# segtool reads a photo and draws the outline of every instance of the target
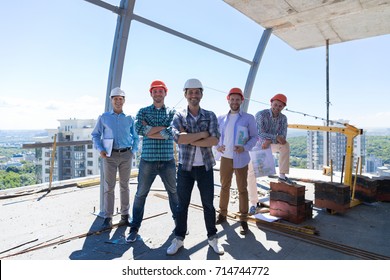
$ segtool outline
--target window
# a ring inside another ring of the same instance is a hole
[[[74,155],[74,159],[77,160],[84,160],[85,158],[84,153],[82,152],[75,152]]]
[[[75,146],[74,149],[74,151],[85,151],[85,146]]]
[[[75,177],[85,177],[85,170],[75,170]]]
[[[75,161],[75,169],[81,169],[85,168],[85,166],[84,161]]]

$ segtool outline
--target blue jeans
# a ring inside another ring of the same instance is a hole
[[[178,202],[178,197],[176,189],[176,167],[174,159],[167,161],[146,161],[141,158],[139,166],[138,182],[137,191],[135,195],[133,206],[133,212],[132,219],[130,225],[132,230],[137,230],[140,228],[144,213],[145,204],[146,198],[155,179],[158,174],[161,178],[165,188],[168,194],[169,199],[169,203],[173,218],[174,220],[176,217],[176,213]]]
[[[177,191],[179,199],[179,203],[177,211],[175,234],[179,239],[184,240],[186,234],[187,228],[188,208],[190,203],[192,191],[194,186],[195,181],[196,181],[200,193],[204,216],[205,225],[206,225],[208,239],[211,239],[215,237],[217,233],[216,224],[215,209],[213,204],[214,194],[214,180],[213,169],[206,171],[205,166],[193,166],[191,171],[182,170],[182,165],[179,164],[177,175]]]

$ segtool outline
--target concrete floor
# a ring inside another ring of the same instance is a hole
[[[1,206],[0,258],[14,260],[196,260],[354,260],[359,258],[341,250],[335,250],[316,245],[304,240],[262,227],[259,223],[250,223],[250,232],[245,236],[239,235],[239,223],[231,218],[226,224],[217,226],[221,244],[225,250],[225,254],[221,256],[215,254],[207,243],[206,232],[203,220],[203,213],[198,207],[189,207],[189,234],[185,240],[185,246],[174,256],[166,256],[166,250],[172,241],[174,224],[171,215],[162,182],[157,178],[147,199],[145,214],[138,240],[130,245],[123,240],[128,233],[127,227],[114,228],[98,235],[87,233],[96,231],[103,220],[94,214],[99,211],[99,186],[80,188],[75,187],[53,190],[48,194],[44,192],[0,200]],[[390,203],[378,202],[371,204],[361,204],[350,209],[344,214],[330,214],[324,209],[313,208],[313,219],[297,225],[282,221],[284,224],[298,227],[307,226],[315,227],[319,232],[318,238],[354,247],[378,254],[390,257],[390,222],[388,218],[390,213]],[[330,177],[320,175],[320,171],[298,170],[291,170],[290,176],[297,179],[312,177],[322,180]],[[259,193],[266,195],[269,189],[269,182],[275,180],[267,177],[258,179]],[[314,187],[312,183],[297,182],[306,186],[306,199],[314,200]],[[215,206],[218,210],[219,190],[219,172],[215,169]],[[238,200],[233,191],[228,210],[233,213],[238,211]],[[201,205],[197,188],[195,186],[192,199],[193,205]],[[133,178],[130,185],[132,199],[136,188],[136,178]],[[119,214],[113,218],[115,224],[120,218]],[[120,198],[117,192],[116,204]]]
[[[50,279],[54,277],[62,279],[123,279],[124,271],[143,269],[177,269],[203,271],[209,276],[227,279],[247,279],[249,275],[222,273],[230,268],[240,267],[253,270],[253,267],[263,267],[261,274],[269,279],[301,279],[303,274],[309,276],[333,277],[342,275],[363,279],[387,272],[390,262],[390,203],[378,202],[371,204],[361,204],[349,209],[345,214],[331,214],[325,209],[313,208],[313,218],[297,225],[282,221],[278,223],[300,229],[304,226],[314,227],[320,234],[314,237],[322,242],[331,241],[333,247],[326,247],[310,240],[313,235],[288,234],[264,226],[264,222],[250,222],[250,232],[245,236],[239,235],[239,222],[229,218],[227,223],[217,226],[220,243],[226,252],[222,256],[215,254],[207,242],[202,210],[195,206],[189,208],[189,234],[185,240],[184,247],[175,256],[166,256],[166,250],[172,241],[174,225],[161,181],[157,178],[147,199],[144,218],[137,242],[126,244],[124,240],[128,233],[128,227],[117,227],[99,234],[93,234],[104,220],[96,215],[99,211],[99,185],[84,188],[72,187],[54,189],[50,192],[36,192],[37,188],[20,188],[17,192],[29,195],[16,196],[15,190],[0,192],[0,241],[1,279]],[[289,177],[305,180],[297,182],[306,186],[305,199],[314,200],[314,187],[310,180],[329,180],[329,176],[323,176],[320,171],[292,169]],[[258,179],[258,192],[267,196],[270,182],[276,179],[266,177]],[[233,184],[229,207],[231,213],[238,212],[238,200]],[[220,186],[218,170],[215,170],[215,207],[218,208]],[[368,251],[369,257],[384,256],[385,260],[365,261],[366,256],[361,254],[361,250]],[[197,188],[195,186],[192,198],[192,205],[201,205]],[[359,251],[359,255],[354,254],[348,249],[334,247],[335,243],[339,246],[349,245]],[[136,188],[136,177],[130,183],[132,201]],[[184,278],[170,274],[169,280]],[[139,273],[131,279],[145,279]],[[114,223],[119,221],[121,215],[115,215]],[[334,182],[340,181],[340,177],[335,175]],[[120,197],[116,192],[116,204]],[[101,262],[115,259],[115,262]]]

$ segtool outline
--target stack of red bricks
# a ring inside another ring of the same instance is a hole
[[[380,183],[377,189],[377,194],[376,196],[378,201],[389,202],[390,202],[390,177],[385,177],[378,181],[380,181]]]
[[[355,198],[361,201],[370,203],[378,201],[390,202],[390,177],[369,178],[368,176],[357,175],[356,179],[355,190]],[[355,175],[352,176],[352,182],[355,182]]]
[[[300,185],[296,184],[292,185],[280,182],[271,182],[270,185],[271,189],[270,194],[270,214],[273,216],[282,218],[282,219],[293,223],[298,224],[304,221],[312,218],[312,201],[305,199],[305,186]]]
[[[314,206],[321,208],[325,208],[329,210],[332,210],[339,213],[345,213],[350,207],[351,196],[350,187],[340,183],[328,182],[321,182],[319,181],[314,183],[315,187],[315,197]]]

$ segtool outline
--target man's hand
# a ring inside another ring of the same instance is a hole
[[[268,149],[272,142],[272,141],[268,139],[264,141],[261,147],[263,148],[261,149]]]
[[[100,154],[101,158],[107,158],[107,154],[106,151],[101,151]]]
[[[285,136],[280,135],[279,134],[276,138],[277,143],[279,143],[283,145],[287,142],[286,141],[284,137]]]
[[[221,146],[217,148],[217,151],[221,153],[224,153],[225,149],[225,145],[221,145]]]
[[[243,146],[235,146],[234,148],[234,152],[239,153],[245,152],[243,151],[245,150]]]

